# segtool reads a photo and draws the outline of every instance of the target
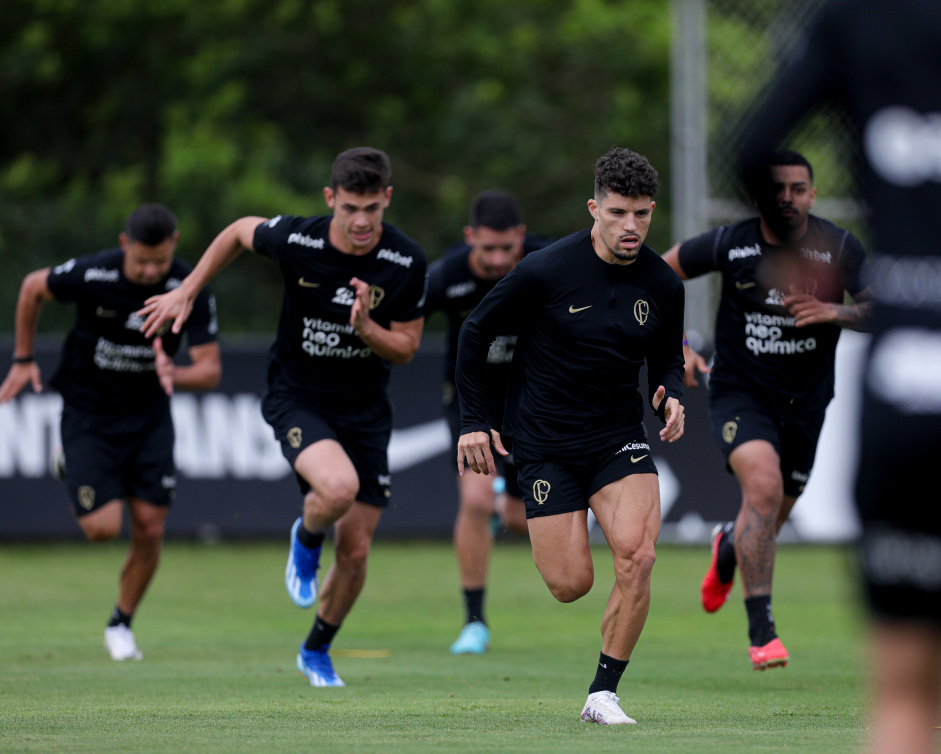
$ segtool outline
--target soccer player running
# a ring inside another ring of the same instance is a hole
[[[741,573],[750,642],[749,657],[754,670],[786,665],[790,656],[778,636],[771,610],[772,579],[778,534],[809,479],[826,408],[833,395],[835,351],[841,328],[865,329],[867,305],[843,305],[844,289],[859,303],[869,298],[858,278],[865,254],[857,239],[848,232],[810,213],[816,197],[811,164],[797,152],[779,151],[768,158],[769,184],[752,194],[760,216],[715,229],[674,246],[662,257],[684,280],[717,270],[722,274],[721,299],[715,327],[715,358],[708,383],[712,433],[743,493],[737,520],[715,528],[710,565],[701,585],[701,602],[706,612],[716,612],[728,599],[737,565]],[[710,372],[701,356],[684,343],[686,386],[696,386],[695,371]]]
[[[888,4],[871,0],[833,0],[827,3],[759,106],[742,147],[744,165],[751,176],[805,113],[821,104],[837,105],[854,124],[874,251],[867,276],[873,295],[873,335],[861,374],[862,403],[856,497],[864,534],[859,544],[860,570],[872,627],[875,701],[872,752],[924,754],[936,751],[941,678],[941,510],[925,472],[936,467],[941,445],[941,386],[937,366],[941,361],[941,94],[941,3],[904,0]]]
[[[176,288],[191,268],[174,256],[179,236],[174,215],[163,205],[143,204],[128,217],[119,247],[69,260],[59,266],[32,271],[22,282],[15,317],[16,340],[12,366],[0,389],[0,404],[11,400],[30,384],[36,393],[43,391],[41,372],[32,355],[36,328],[45,301],[74,302],[77,319],[63,346],[60,363],[50,382],[62,395],[61,437],[66,463],[65,480],[74,515],[86,538],[99,543],[120,536],[126,504],[130,521],[130,545],[120,575],[117,603],[104,633],[104,645],[113,660],[140,660],[142,656],[131,628],[132,620],[157,570],[160,559],[166,518],[175,494],[174,434],[169,397],[175,389],[207,390],[216,387],[222,375],[214,301],[207,289],[195,291],[192,315],[185,328],[191,365],[175,366],[171,358],[181,346],[183,327],[172,333],[163,328],[144,335],[138,310],[150,296]]]
[[[480,303],[462,328],[458,354],[457,379],[463,429],[457,448],[458,470],[493,475],[497,472],[491,447],[505,457],[510,445],[519,471],[535,564],[554,598],[567,603],[586,595],[593,583],[593,565],[588,539],[587,510],[593,510],[613,556],[615,581],[601,624],[602,643],[599,664],[580,718],[602,724],[634,723],[618,705],[617,686],[641,633],[649,609],[650,581],[660,523],[659,484],[642,421],[645,408],[639,390],[639,372],[647,360],[650,405],[666,426],[659,432],[662,441],[674,442],[684,434],[684,410],[681,404],[684,288],[677,276],[645,242],[655,204],[659,177],[646,158],[628,149],[614,148],[596,162],[594,196],[587,203],[594,225],[524,258]],[[499,424],[486,393],[486,362],[491,341],[505,330],[507,321],[517,324],[518,336],[503,424]]]
[[[407,363],[416,352],[422,332],[426,261],[419,245],[382,219],[392,197],[390,161],[384,152],[366,146],[343,151],[333,162],[331,185],[323,190],[331,215],[315,217],[244,217],[231,224],[214,239],[194,269],[175,292],[151,299],[145,307],[145,332],[152,332],[173,318],[176,331],[186,319],[195,292],[246,248],[270,258],[281,268],[285,286],[277,337],[268,354],[268,387],[261,408],[298,480],[303,497],[303,515],[292,526],[285,582],[290,598],[303,609],[320,600],[313,626],[297,655],[297,669],[315,686],[344,686],[328,654],[329,646],[364,586],[372,536],[392,493],[387,453],[393,423],[387,389],[391,363]],[[318,570],[323,540],[331,525],[334,529],[335,558],[318,592]]]
[[[455,446],[460,435],[461,420],[455,385],[455,368],[460,330],[466,318],[482,299],[528,252],[546,246],[547,240],[527,233],[517,200],[505,191],[491,190],[478,194],[472,202],[469,225],[464,228],[464,243],[449,250],[429,268],[428,295],[425,308],[426,317],[435,311],[444,311],[448,322],[448,348],[445,360],[444,409]],[[495,459],[505,490],[499,498],[493,487],[497,481],[482,475],[458,476],[459,508],[454,528],[454,542],[458,559],[466,617],[465,625],[449,650],[455,654],[483,654],[489,648],[490,632],[484,613],[489,557],[493,542],[491,520],[499,505],[500,518],[508,530],[520,534],[527,533],[525,510],[517,479],[517,470],[511,459],[500,456]],[[485,388],[497,420],[502,421],[507,382],[517,336],[509,325],[506,332],[496,336],[487,356]]]

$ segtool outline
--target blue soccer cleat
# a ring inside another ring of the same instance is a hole
[[[342,687],[346,684],[336,673],[328,653],[329,645],[316,650],[307,650],[302,643],[297,658],[297,668],[302,675],[309,680],[311,686],[320,687]]]
[[[456,641],[451,646],[449,651],[453,654],[484,654],[487,650],[489,646],[490,636],[490,632],[487,626],[481,621],[474,621],[465,625]]]
[[[317,573],[321,551],[321,546],[312,549],[304,546],[297,539],[298,530],[302,524],[300,517],[294,524],[291,531],[291,542],[285,575],[285,584],[289,595],[294,603],[301,608],[310,608],[316,600],[318,592],[318,582]]]

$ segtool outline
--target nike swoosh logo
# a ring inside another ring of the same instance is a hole
[[[592,305],[590,305],[583,307],[578,308],[574,308],[574,306],[570,305],[569,310],[569,312],[574,314],[575,313],[591,308]]]
[[[635,458],[632,454],[631,459],[631,463],[636,463],[645,458],[650,454],[645,454],[645,455]]]
[[[736,281],[735,285],[738,290],[743,290],[751,288],[756,286],[756,282],[750,282],[744,283],[740,281]]]
[[[116,311],[112,310],[107,310],[100,306],[96,310],[96,315],[103,318],[112,317],[116,316]]]
[[[298,282],[298,286],[312,288],[320,287],[320,284],[308,282],[305,281],[303,277],[301,277]]]
[[[603,668],[607,669],[607,665],[599,662],[599,665]]]

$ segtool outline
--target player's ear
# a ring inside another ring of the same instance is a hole
[[[393,188],[394,187],[390,186],[385,189],[385,205],[387,208],[391,200],[393,192]]]
[[[463,235],[465,243],[470,246],[474,246],[476,239],[475,229],[471,226],[468,225],[463,227]]]
[[[329,209],[335,209],[335,195],[333,189],[328,186],[323,189],[325,202]]]
[[[129,238],[126,233],[122,231],[119,234],[119,241],[122,251],[126,252],[128,243],[129,242]]]
[[[598,203],[594,197],[589,199],[587,203],[588,209],[592,217],[596,220],[598,220]]]

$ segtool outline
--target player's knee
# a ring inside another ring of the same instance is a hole
[[[115,524],[115,522],[90,519],[80,519],[79,523],[87,539],[92,542],[103,542],[112,540],[118,537],[121,532],[121,525],[120,521]]]
[[[633,546],[624,548],[616,554],[614,559],[615,575],[618,580],[627,581],[649,580],[656,560],[656,551],[653,541],[644,541]]]
[[[339,516],[351,507],[359,492],[358,480],[354,478],[337,477],[337,478],[325,481],[318,486],[315,494],[309,494],[305,500],[305,504],[314,504],[319,497],[319,502],[335,514]]]
[[[336,564],[338,568],[346,573],[358,573],[365,570],[370,550],[371,542],[367,537],[349,544],[339,543],[336,548],[335,555]]]
[[[782,505],[784,496],[783,480],[780,474],[768,473],[753,476],[744,486],[744,497],[745,505],[750,506],[760,514],[766,516],[776,515]]]
[[[552,579],[544,579],[546,584],[554,598],[563,603],[571,603],[588,594],[593,584],[593,572],[576,574],[565,574],[562,578]]]

